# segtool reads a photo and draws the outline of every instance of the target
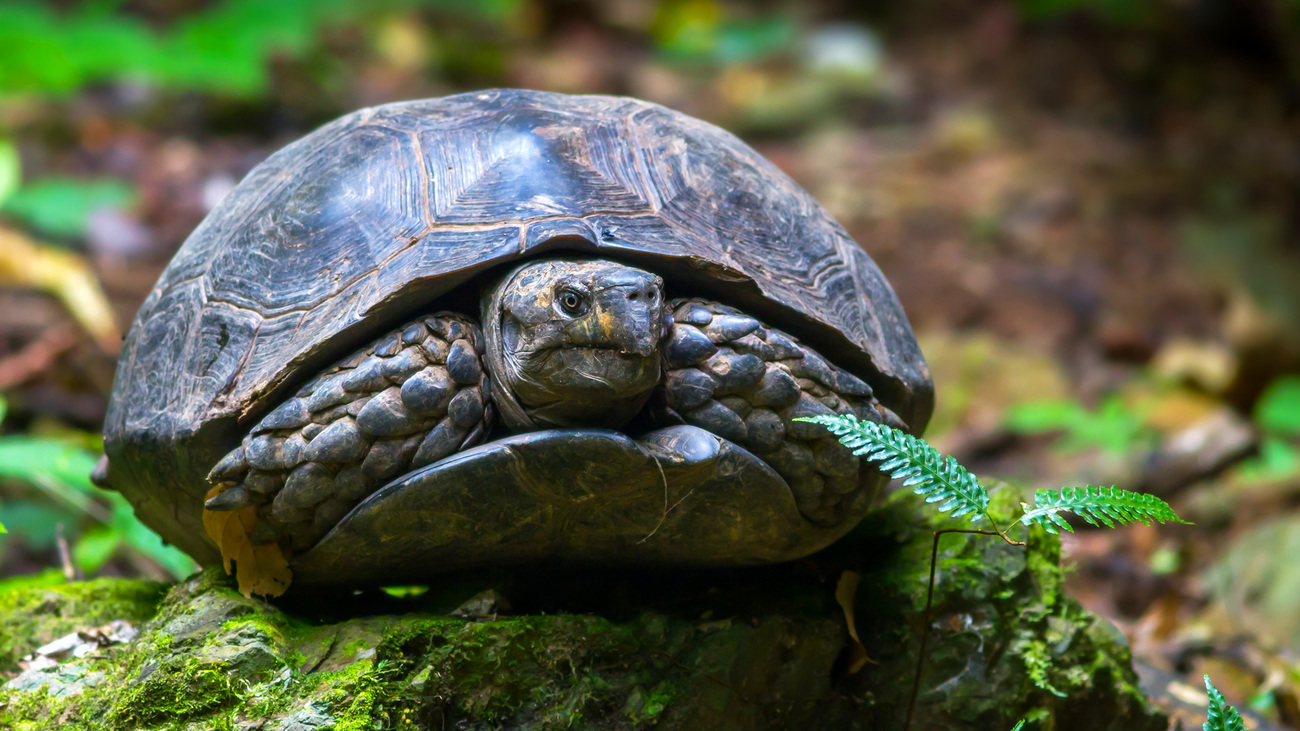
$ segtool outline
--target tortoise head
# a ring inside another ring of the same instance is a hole
[[[513,270],[485,295],[483,307],[488,359],[495,381],[494,396],[509,427],[516,429],[563,426],[623,427],[641,408],[660,379],[660,346],[671,329],[672,319],[664,300],[662,278],[649,272],[608,260],[538,260]]]

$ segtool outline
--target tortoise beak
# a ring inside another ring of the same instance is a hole
[[[645,358],[655,355],[665,332],[665,309],[662,297],[662,287],[658,277],[637,271],[626,271],[601,282],[593,297],[593,311],[589,319],[592,342],[603,343],[626,354],[633,354]]]

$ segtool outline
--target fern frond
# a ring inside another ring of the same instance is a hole
[[[1235,708],[1227,703],[1221,693],[1213,686],[1207,673],[1204,678],[1210,701],[1207,711],[1207,721],[1203,726],[1203,731],[1244,731],[1245,727],[1243,720]]]
[[[990,498],[987,491],[972,474],[951,457],[945,457],[921,439],[885,425],[858,419],[851,415],[820,415],[796,419],[823,425],[856,455],[878,464],[880,470],[895,479],[902,479],[904,486],[910,487],[929,503],[939,503],[937,510],[944,512],[952,511],[953,517],[969,516],[971,522],[986,516]]]
[[[1188,524],[1177,516],[1166,502],[1152,495],[1127,491],[1114,487],[1066,487],[1060,490],[1038,490],[1035,494],[1035,506],[1027,510],[1019,521],[1026,526],[1037,524],[1054,535],[1062,529],[1073,533],[1072,528],[1061,515],[1062,512],[1071,512],[1080,516],[1089,523],[1096,526],[1104,525],[1109,528],[1137,522],[1149,525],[1154,521]]]

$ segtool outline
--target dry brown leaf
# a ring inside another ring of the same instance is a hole
[[[117,353],[120,348],[120,334],[112,311],[95,275],[80,256],[43,245],[15,230],[0,227],[0,283],[43,289],[58,297],[73,316],[95,339],[106,352]]]
[[[239,591],[246,596],[254,594],[269,597],[279,596],[286,591],[292,580],[292,571],[278,544],[254,545],[246,542],[241,549],[240,555],[236,560],[236,569]]]
[[[860,640],[856,629],[854,615],[854,600],[860,581],[860,575],[856,572],[844,570],[837,584],[835,597],[844,614],[849,635],[852,640],[850,663],[848,669],[849,675],[858,672],[865,663],[872,662]]]
[[[256,508],[250,506],[236,511],[203,511],[203,521],[206,532],[219,547],[227,575],[231,573],[233,560],[239,591],[246,596],[254,594],[270,597],[279,596],[286,591],[292,580],[292,573],[287,560],[278,544],[253,545],[248,538],[257,519]],[[221,492],[221,486],[215,486],[205,495],[205,500],[215,496]]]

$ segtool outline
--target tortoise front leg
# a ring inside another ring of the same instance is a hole
[[[821,427],[793,419],[821,414],[848,414],[904,429],[903,421],[875,399],[870,385],[830,363],[799,341],[731,307],[697,299],[670,302],[675,325],[664,352],[666,375],[653,400],[652,415],[661,423],[684,423],[703,428],[751,451],[785,478],[803,515],[817,524],[832,525],[841,521],[861,493],[868,468]]]
[[[225,489],[206,503],[208,510],[234,510],[256,505],[259,518],[253,543],[268,543],[284,539],[295,554],[311,546],[364,498],[394,477],[480,442],[489,430],[493,417],[489,394],[489,380],[481,361],[485,341],[477,324],[459,315],[442,313],[413,321],[377,341],[312,380],[253,427],[240,446],[223,458],[208,475],[209,482]]]

